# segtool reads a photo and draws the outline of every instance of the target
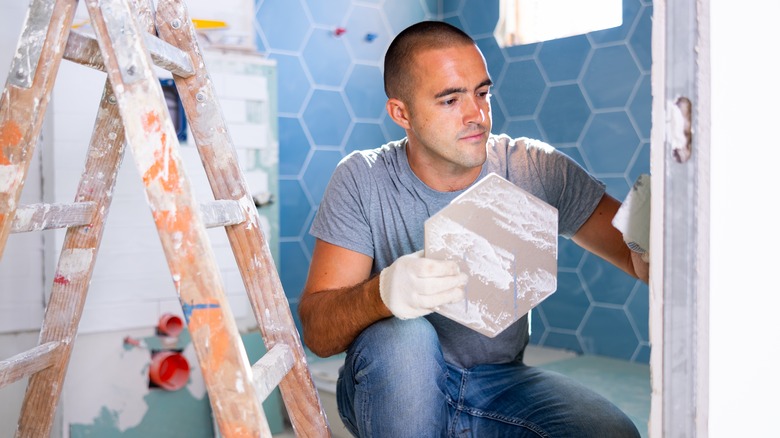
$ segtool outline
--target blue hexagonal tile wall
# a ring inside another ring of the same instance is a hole
[[[387,99],[384,92],[382,72],[378,67],[358,64],[354,66],[353,70],[350,74],[345,87],[345,91],[350,105],[356,118],[379,119],[385,111],[385,103]]]
[[[303,113],[303,120],[316,145],[323,146],[340,146],[352,120],[341,92],[324,90],[315,90],[312,95]]]
[[[344,39],[336,36],[332,30],[319,29],[315,29],[311,34],[303,50],[303,60],[316,85],[323,85],[338,86],[342,84],[345,76],[351,64],[351,57],[347,49]],[[321,56],[326,53],[329,56]]]

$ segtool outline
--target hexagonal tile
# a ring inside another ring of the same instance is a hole
[[[540,306],[536,306],[529,314],[530,336],[530,343],[539,344],[544,337],[547,331],[547,326],[544,320],[544,311]]]
[[[367,123],[359,122],[354,125],[346,143],[344,151],[345,156],[356,150],[361,150],[377,148],[385,143],[385,140],[381,125],[378,123]]]
[[[422,4],[424,5],[426,10],[426,14],[431,17],[435,17],[440,14],[439,5],[439,0],[422,0]]]
[[[513,61],[508,64],[498,84],[496,94],[505,104],[508,117],[527,116],[534,115],[544,92],[546,85],[537,65],[534,61]],[[507,102],[511,102],[510,106]]]
[[[263,33],[267,42],[272,50],[283,50],[296,51],[300,50],[311,25],[299,0],[265,0],[260,6],[257,13],[257,18],[259,25],[259,31]]]
[[[575,84],[550,86],[539,112],[538,119],[542,130],[546,135],[547,141],[553,144],[564,143],[573,143],[578,141],[583,129],[591,115],[591,111],[579,87]]]
[[[315,205],[319,206],[327,184],[334,170],[342,158],[340,151],[326,150],[315,151],[304,172],[303,181]]]
[[[627,308],[633,318],[640,340],[647,342],[649,341],[649,290],[648,285],[642,282],[637,282],[637,285],[627,304]]]
[[[599,178],[602,182],[606,184],[607,192],[613,197],[618,200],[622,200],[625,199],[630,189],[633,184],[633,181],[629,182],[625,177],[621,176],[619,177],[601,177]]]
[[[554,348],[562,349],[582,354],[583,350],[578,337],[576,334],[564,333],[553,331],[548,331],[545,338],[543,345]]]
[[[543,70],[546,74],[548,79],[553,82],[557,81],[576,80],[580,74],[591,47],[587,37],[583,35],[547,41],[542,43],[538,56],[539,61]]]
[[[549,326],[561,329],[576,330],[579,326],[590,304],[590,301],[577,274],[572,272],[558,272],[558,287],[556,292],[551,295],[539,305],[544,311]]]
[[[306,0],[305,3],[308,8],[310,13],[315,24],[330,26],[335,27],[341,25],[351,3],[351,0]]]
[[[286,295],[289,297],[297,299],[303,289],[308,273],[309,260],[298,242],[281,242],[280,248],[281,260],[280,265],[284,268],[280,272],[280,279]]]
[[[650,72],[652,61],[651,43],[652,23],[653,6],[649,6],[641,8],[640,16],[629,40],[632,48],[637,57],[642,70],[646,72]]]
[[[476,40],[478,46],[486,60],[488,71],[491,77],[495,81],[503,69],[506,59],[503,52],[497,43],[494,37],[490,36],[488,37],[480,38]]]
[[[636,150],[639,145],[639,139],[626,113],[620,112],[596,114],[588,128],[582,141],[581,147],[588,158],[594,173],[624,173],[627,169]]]
[[[506,116],[504,110],[503,110],[501,101],[493,94],[490,99],[491,107],[490,114],[492,126],[491,132],[495,133],[503,133],[506,128]]]
[[[487,2],[483,0],[465,0],[460,14],[463,19],[467,33],[473,37],[480,35],[492,35],[499,17],[499,2],[495,1]]]
[[[281,237],[297,237],[309,231],[304,226],[313,209],[301,185],[300,181],[296,179],[292,180],[283,179],[279,181],[279,191],[281,215],[280,233]]]
[[[386,2],[383,7],[384,14],[390,25],[393,34],[397,34],[407,27],[417,22],[424,21],[427,17],[427,12],[421,2],[411,1],[413,2]]]
[[[351,64],[351,58],[343,38],[335,36],[332,31],[321,29],[314,29],[306,43],[303,52],[303,60],[316,85],[338,86],[342,84]]]
[[[586,70],[582,80],[583,87],[594,107],[598,109],[624,107],[632,93],[641,74],[637,65],[627,47],[623,45],[619,45],[595,49],[592,57],[586,66]]]
[[[639,0],[623,0],[623,16],[622,25],[617,27],[589,33],[588,35],[591,40],[599,44],[624,40],[632,27],[641,7]]]
[[[535,120],[520,120],[507,122],[506,127],[503,131],[508,135],[514,138],[521,137],[526,137],[536,139],[542,139],[542,134]]]
[[[579,268],[585,253],[584,249],[569,239],[559,237],[559,244],[558,261],[559,269],[566,270],[566,269],[574,271]]]
[[[628,170],[627,177],[632,184],[642,174],[650,174],[650,146],[649,142],[642,142],[637,153],[633,166]]]
[[[279,174],[283,176],[295,176],[300,173],[310,151],[310,146],[309,141],[305,134],[298,118],[292,117],[278,117],[279,139]]]
[[[581,342],[585,349],[587,354],[608,355],[614,357],[630,360],[637,348],[639,342],[631,325],[623,309],[617,309],[594,306],[584,322],[580,335]]]
[[[379,67],[357,64],[353,69],[348,78],[345,88],[345,93],[352,108],[354,114],[357,118],[378,119],[385,111],[385,105],[387,98],[384,92],[383,83],[383,77]]]
[[[461,9],[464,2],[464,0],[451,0],[447,1],[443,1],[439,7],[441,10],[440,12],[444,15],[450,14],[454,14],[458,13]]]
[[[610,263],[592,254],[588,253],[580,269],[582,277],[587,284],[594,302],[605,304],[624,305],[636,283],[638,281]]]
[[[462,21],[461,20],[460,16],[454,15],[456,16],[445,17],[441,20],[443,21],[465,31],[465,29]]]
[[[296,114],[300,112],[302,105],[310,91],[310,83],[299,58],[295,56],[277,54],[273,54],[268,57],[275,60],[277,64],[277,75],[280,79],[277,84],[279,97],[278,102],[278,113]]]
[[[520,60],[524,60],[529,58],[535,55],[541,47],[542,43],[534,43],[532,44],[527,44],[512,46],[504,47],[503,50],[508,60],[513,61]]]
[[[340,146],[344,138],[346,132],[351,122],[351,118],[341,93],[335,91],[319,90],[315,90],[304,111],[303,116],[304,121],[314,142],[318,146],[328,145],[329,146]]]
[[[393,35],[384,20],[380,9],[373,7],[354,5],[349,14],[346,24],[346,32],[342,37],[346,39],[351,52],[353,56],[353,61],[380,63],[384,59],[384,55]],[[371,39],[367,38],[369,34],[373,36]]]
[[[630,103],[629,109],[632,117],[639,130],[641,138],[649,140],[651,131],[652,106],[651,85],[651,76],[648,74],[642,76],[639,86]]]
[[[381,118],[383,133],[384,131],[386,142],[403,139],[406,135],[405,130],[394,121],[392,119],[385,111]]]

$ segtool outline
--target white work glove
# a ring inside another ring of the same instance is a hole
[[[448,261],[423,258],[423,250],[401,257],[389,266],[381,271],[379,287],[382,301],[395,316],[401,319],[410,319],[426,315],[432,312],[439,306],[460,301],[465,298],[464,288],[467,281],[467,275],[460,272],[458,265],[453,261]]]

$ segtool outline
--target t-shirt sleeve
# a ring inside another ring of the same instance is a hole
[[[343,159],[336,168],[327,186],[310,230],[312,236],[332,244],[373,257],[374,253],[373,243],[367,215],[370,199],[370,184],[367,169],[360,154],[354,153]]]

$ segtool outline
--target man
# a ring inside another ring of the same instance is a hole
[[[473,40],[460,30],[442,22],[421,22],[402,31],[390,45],[384,62],[388,114],[406,131],[406,138],[375,149],[351,154],[340,163],[332,177],[310,232],[317,238],[307,280],[299,305],[305,344],[320,357],[347,351],[337,390],[339,410],[346,427],[357,436],[418,437],[455,436],[494,437],[501,436],[578,437],[640,436],[631,421],[607,400],[563,376],[523,365],[521,356],[528,341],[528,320],[526,316],[492,339],[435,313],[435,307],[464,299],[465,276],[454,262],[424,258],[424,221],[481,178],[493,171],[559,209],[559,233],[636,277],[647,281],[648,265],[626,247],[619,232],[610,223],[621,203],[606,194],[602,185],[571,160],[542,142],[491,135],[490,80],[484,58]]]

